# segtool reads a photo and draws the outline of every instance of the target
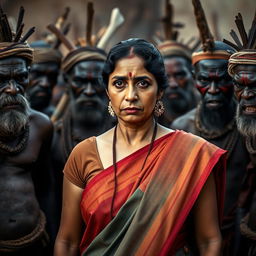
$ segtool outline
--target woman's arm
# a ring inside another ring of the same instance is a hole
[[[80,188],[71,183],[69,180],[64,177],[63,186],[63,198],[61,220],[60,227],[58,233],[55,243],[54,252],[54,256],[75,256],[79,255],[79,245],[81,240],[83,223],[80,211],[80,203],[82,195],[83,189]]]
[[[194,212],[195,234],[196,235],[197,245],[201,255],[206,256],[217,256],[221,255],[221,234],[219,225],[217,205],[216,190],[215,180],[214,179],[213,174],[211,174],[205,184],[196,202],[193,210]]]

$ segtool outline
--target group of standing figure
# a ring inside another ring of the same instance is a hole
[[[0,256],[25,256],[130,255],[226,255],[256,255],[256,174],[256,15],[247,33],[240,13],[235,19],[241,38],[241,42],[235,32],[231,33],[235,43],[228,41],[215,41],[212,36],[199,0],[192,0],[201,40],[199,49],[197,43],[192,47],[178,41],[177,33],[165,19],[165,39],[156,45],[139,38],[125,40],[113,46],[108,53],[94,43],[89,32],[86,40],[79,38],[75,44],[66,36],[69,27],[65,26],[68,10],[49,28],[52,33],[47,39],[28,44],[27,40],[33,32],[33,28],[22,36],[24,9],[20,9],[16,30],[12,31],[5,13],[0,9],[0,181]],[[68,49],[64,58],[59,49],[61,43]],[[92,4],[88,3],[88,10],[92,10]],[[172,10],[167,0],[167,10]]]

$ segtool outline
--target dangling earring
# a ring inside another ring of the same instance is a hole
[[[108,107],[108,111],[111,116],[114,117],[115,115],[115,113],[112,107],[111,101],[109,101]]]
[[[158,117],[162,115],[163,114],[165,109],[162,101],[161,100],[157,100],[154,110],[154,114]]]

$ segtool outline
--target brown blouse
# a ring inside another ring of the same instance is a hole
[[[63,171],[66,178],[72,183],[77,186],[81,188],[85,188],[86,184],[96,175],[104,169],[100,159],[99,154],[97,148],[96,139],[95,135],[81,142],[75,146],[70,155],[66,163]]]

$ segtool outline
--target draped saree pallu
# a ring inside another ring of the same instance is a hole
[[[185,239],[181,232],[184,228],[184,223],[210,173],[214,168],[219,214],[220,220],[223,208],[223,200],[225,177],[225,151],[196,136],[180,131],[175,131],[156,140],[143,171],[141,167],[147,153],[149,145],[142,148],[117,163],[117,191],[114,203],[114,217],[111,221],[110,208],[114,188],[113,173],[113,166],[102,171],[89,181],[83,193],[81,204],[81,211],[86,224],[86,229],[80,247],[82,255],[99,256],[122,255],[172,255],[185,244]]]

